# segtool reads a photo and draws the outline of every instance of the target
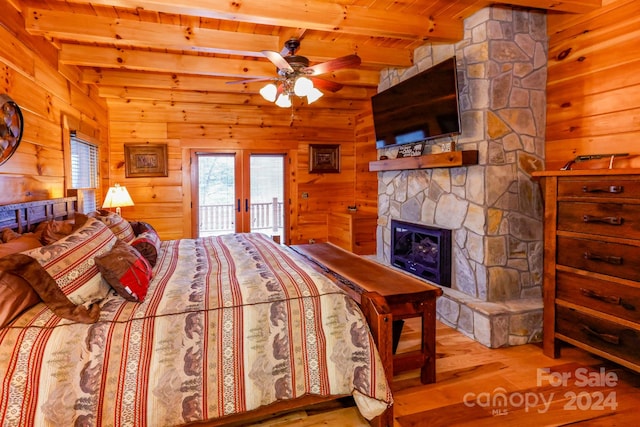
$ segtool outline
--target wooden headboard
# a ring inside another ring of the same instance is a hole
[[[53,199],[28,202],[6,205],[0,205],[0,230],[10,228],[20,233],[31,231],[34,226],[43,221],[55,219],[72,219],[77,209],[77,197],[66,197]]]

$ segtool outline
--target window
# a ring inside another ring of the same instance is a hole
[[[96,198],[99,179],[98,170],[98,147],[78,137],[75,133],[71,133],[70,143],[71,165],[71,188],[76,189],[82,189],[84,194],[83,201],[84,208],[83,209],[84,213],[95,211],[98,205]]]

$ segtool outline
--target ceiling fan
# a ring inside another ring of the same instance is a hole
[[[281,107],[291,107],[291,95],[306,97],[308,103],[312,103],[324,95],[319,89],[335,92],[343,88],[342,84],[330,81],[317,76],[344,68],[357,67],[362,63],[358,55],[348,55],[311,66],[308,58],[295,54],[300,46],[300,39],[291,37],[284,45],[288,53],[285,57],[277,52],[263,49],[262,54],[270,60],[277,68],[278,77],[270,78],[260,78],[227,82],[231,83],[242,83],[260,81],[273,81],[260,90],[261,95],[267,100]]]

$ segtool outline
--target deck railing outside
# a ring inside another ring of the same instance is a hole
[[[199,209],[199,227],[200,235],[213,234],[231,233],[235,231],[235,212],[236,206],[232,204],[226,204],[224,205],[201,205]],[[276,198],[273,198],[272,202],[262,203],[250,203],[251,225],[251,231],[261,231],[277,233],[283,226],[282,221],[284,204]]]

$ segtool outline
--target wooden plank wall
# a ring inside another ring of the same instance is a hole
[[[548,18],[549,44],[549,65],[547,93],[546,169],[559,170],[569,159],[581,154],[626,153],[638,156],[640,151],[640,42],[640,2],[633,0],[604,0],[602,8],[591,13],[574,15],[550,13]],[[640,167],[640,161],[637,156],[614,161],[614,167]],[[608,167],[609,159],[578,164],[574,168],[585,168]]]
[[[282,109],[273,105],[253,106],[196,99],[192,102],[150,101],[139,99],[129,99],[125,96],[108,99],[110,126],[110,182],[126,186],[135,202],[135,206],[122,209],[124,217],[147,220],[157,229],[164,240],[191,236],[191,176],[189,158],[190,150],[255,149],[292,150],[290,185],[290,243],[308,243],[310,239],[320,242],[327,240],[327,213],[332,210],[344,210],[355,203],[356,162],[355,119],[356,109],[334,109],[330,99],[326,100],[323,107],[302,105],[295,108],[293,122],[290,109]],[[125,178],[124,143],[167,143],[169,154],[169,176],[161,178]],[[309,174],[309,144],[341,144],[341,172],[336,174]]]
[[[24,19],[7,0],[0,0],[2,15],[0,26],[0,93],[6,93],[20,106],[24,119],[24,128],[22,141],[13,156],[0,167],[0,204],[15,203],[63,196],[65,192],[65,182],[62,143],[63,125],[93,137],[102,143],[102,177],[106,177],[107,139],[107,111],[106,104],[93,89],[81,83],[78,70],[74,67],[58,67],[57,50],[43,38],[31,36],[24,31]]]

